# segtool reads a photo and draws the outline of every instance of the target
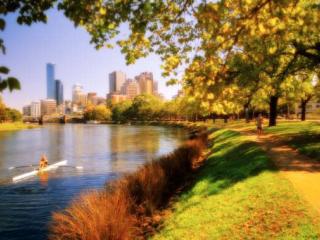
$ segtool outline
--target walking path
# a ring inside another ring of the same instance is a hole
[[[306,156],[301,154],[295,149],[287,145],[273,135],[268,134],[258,137],[254,132],[250,131],[242,131],[240,132],[250,137],[254,141],[258,143],[266,152],[269,157],[273,160],[275,164],[283,175],[292,182],[293,185],[304,198],[306,200],[320,213],[320,163]]]

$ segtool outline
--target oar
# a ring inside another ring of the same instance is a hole
[[[31,165],[26,165],[18,166],[14,166],[7,168],[10,170],[17,168],[21,168],[30,167],[39,166],[39,164],[33,164]]]
[[[61,167],[66,167],[75,168],[79,170],[82,170],[83,168],[83,166],[74,166],[70,165],[66,165]]]

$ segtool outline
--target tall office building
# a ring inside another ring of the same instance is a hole
[[[40,117],[41,115],[41,110],[40,103],[38,102],[32,102],[30,106],[31,117],[36,118]]]
[[[159,82],[155,81],[153,83],[153,94],[157,95],[158,93],[158,83]]]
[[[93,104],[93,105],[97,105],[97,99],[98,101],[97,93],[95,92],[89,92],[87,95],[87,102]]]
[[[87,104],[87,95],[88,94],[84,93],[82,85],[77,84],[73,86],[72,98],[72,102],[77,105],[83,107]]]
[[[46,67],[47,87],[47,99],[55,99],[55,65],[51,63],[47,63]]]
[[[109,74],[109,93],[116,93],[114,92],[120,93],[123,85],[125,83],[126,77],[125,73],[124,73],[120,71],[115,71]]]
[[[153,82],[153,74],[150,72],[144,72],[139,75],[135,77],[139,85],[141,95],[142,94],[153,94],[153,87],[154,89]]]
[[[122,88],[122,94],[126,95],[128,99],[132,99],[139,94],[139,87],[138,82],[131,79],[127,79]]]
[[[55,80],[55,96],[54,100],[55,99],[57,103],[57,105],[61,105],[62,104],[64,100],[63,89],[63,85],[61,81],[59,80]]]

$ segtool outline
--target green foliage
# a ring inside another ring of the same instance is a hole
[[[1,96],[0,99],[0,122],[9,122],[7,121],[14,122],[21,121],[22,119],[22,115],[19,111],[15,109],[7,108],[3,102]]]
[[[129,118],[128,113],[131,111],[129,110],[132,105],[132,101],[128,100],[124,101],[123,101],[112,106],[112,120],[115,122],[126,122]]]
[[[100,105],[96,106],[92,105],[88,105],[85,110],[84,113],[84,119],[88,121],[93,120],[102,121],[106,121],[111,120],[111,110],[104,105]]]

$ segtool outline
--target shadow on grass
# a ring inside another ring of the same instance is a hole
[[[297,149],[300,153],[308,156],[319,162],[320,162],[320,134],[316,134],[310,131],[305,131],[303,134],[295,135],[288,136],[288,139],[286,141],[287,143]]]
[[[236,131],[224,130],[213,134],[214,136],[214,145],[212,148],[213,152],[209,157],[205,164],[201,168],[193,186],[186,193],[181,196],[182,200],[186,200],[194,196],[200,195],[203,196],[208,196],[218,194],[237,183],[258,175],[265,171],[277,171],[274,165],[263,151],[256,143],[248,141]],[[197,201],[192,201],[192,203],[184,206],[180,211],[185,211],[186,209],[197,205]]]

